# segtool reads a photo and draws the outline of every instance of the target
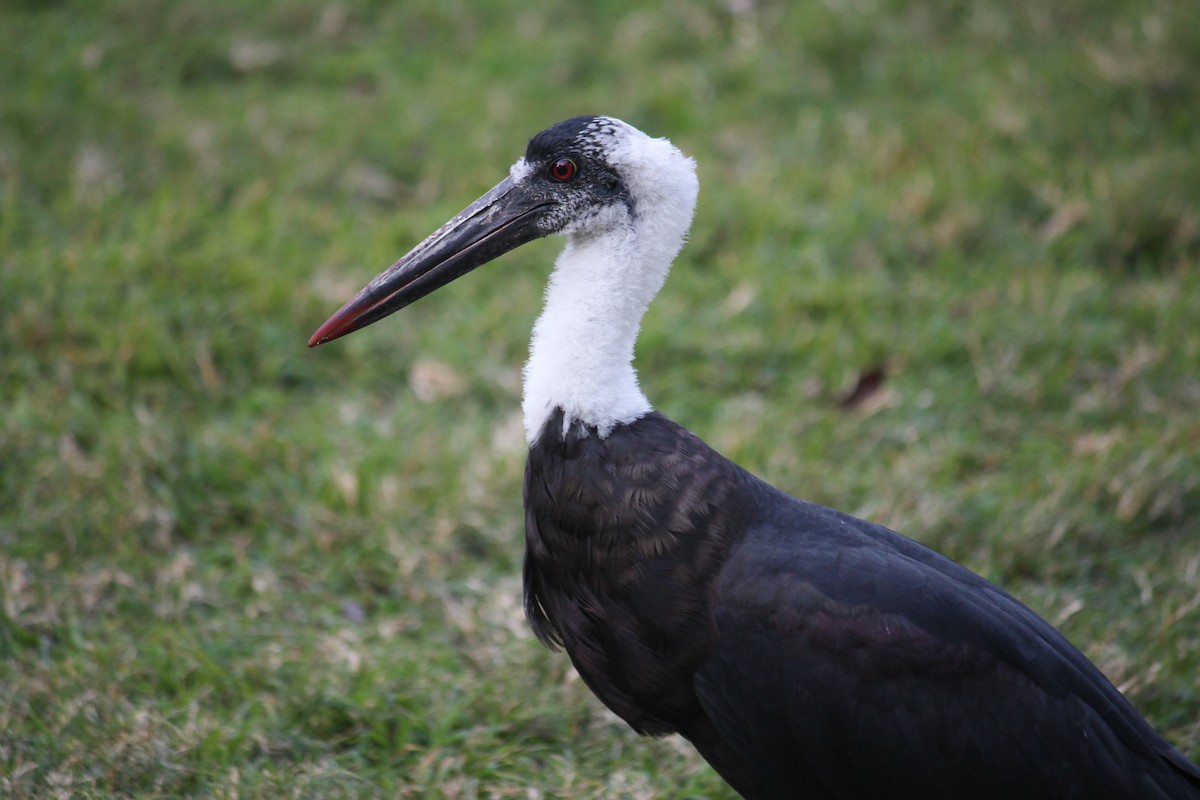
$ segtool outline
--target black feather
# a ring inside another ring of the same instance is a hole
[[[1200,770],[1152,729],[1098,669],[1051,626],[1008,594],[954,562],[895,532],[833,510],[794,499],[749,474],[661,415],[653,413],[600,439],[595,430],[576,423],[563,435],[562,411],[552,414],[530,452],[525,481],[527,548],[525,567],[526,607],[535,632],[550,645],[561,644],[594,694],[637,731],[649,734],[681,733],[747,798],[1081,798],[1200,798]]]

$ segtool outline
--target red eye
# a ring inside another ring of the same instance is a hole
[[[554,162],[550,167],[549,174],[552,179],[559,182],[565,182],[570,180],[576,175],[577,169],[577,165],[573,160],[566,158],[561,158]]]

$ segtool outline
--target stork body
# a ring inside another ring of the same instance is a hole
[[[530,450],[525,482],[527,616],[542,641],[563,648],[596,696],[641,734],[683,734],[735,789],[748,798],[1130,798],[1200,799],[1200,769],[1156,733],[1092,663],[1046,622],[1009,595],[953,561],[889,529],[789,496],[738,467],[650,408],[631,364],[638,325],[687,235],[697,192],[694,164],[670,144],[608,117],[587,117],[561,123],[536,136],[507,178],[372,282],[312,336],[313,346],[364,327],[527,240],[558,232],[570,237],[551,279],[525,371],[524,419]]]

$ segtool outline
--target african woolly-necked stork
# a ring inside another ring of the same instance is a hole
[[[631,364],[638,327],[690,228],[698,189],[694,163],[671,144],[610,117],[579,117],[536,134],[506,178],[385,271],[318,329],[308,344],[319,345],[375,322],[525,242],[556,233],[568,236],[549,283],[524,374],[524,425],[530,447],[524,485],[526,544],[524,574],[527,616],[541,641],[562,646],[597,697],[641,734],[681,733],[745,798],[1098,799],[1200,798],[1200,769],[1158,734],[1090,661],[1044,620],[1009,595],[955,562],[888,529],[790,496],[741,469],[650,407]]]

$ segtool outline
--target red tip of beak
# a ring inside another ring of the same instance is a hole
[[[372,300],[364,297],[370,287],[367,288],[322,324],[309,339],[308,347],[314,347],[341,337],[369,324],[363,321],[367,314],[390,299],[394,292],[385,294]]]
[[[353,324],[359,313],[347,313],[347,309],[343,308],[334,314],[313,333],[308,342],[308,347],[315,347],[341,337],[351,332],[355,329]]]

